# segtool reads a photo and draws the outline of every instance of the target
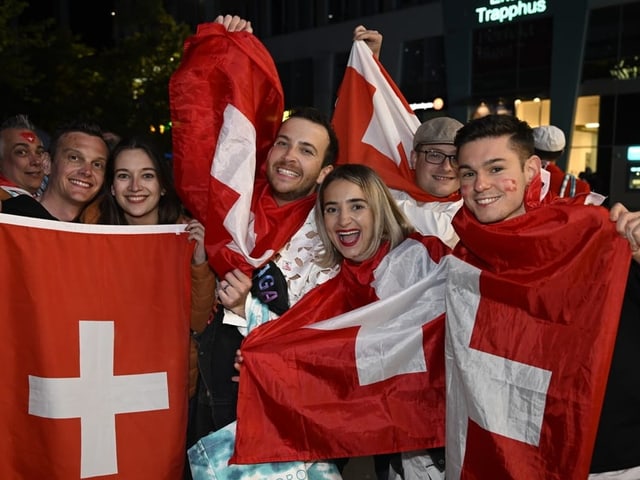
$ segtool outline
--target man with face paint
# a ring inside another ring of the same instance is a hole
[[[19,195],[1,202],[0,212],[5,213],[53,220],[70,221],[79,221],[84,208],[96,197],[103,187],[106,164],[109,156],[108,146],[102,136],[101,130],[97,125],[83,122],[74,122],[62,126],[56,133],[51,143],[52,162],[49,183],[46,189],[38,199],[25,195]]]
[[[36,194],[49,170],[50,163],[48,154],[36,132],[35,127],[26,115],[16,115],[5,120],[0,127],[0,201],[23,194],[32,196]]]
[[[640,417],[637,406],[640,398],[640,378],[630,366],[640,362],[638,315],[640,308],[640,213],[628,212],[620,203],[614,206],[608,216],[616,223],[615,230],[630,243],[633,260],[627,274],[628,252],[612,232],[602,208],[583,204],[588,194],[576,194],[576,198],[552,198],[542,202],[539,193],[542,187],[540,158],[534,152],[534,133],[526,123],[508,115],[491,115],[467,123],[456,135],[457,163],[464,205],[452,222],[461,238],[454,255],[481,271],[480,279],[505,279],[515,285],[519,295],[530,292],[531,297],[521,313],[502,314],[498,311],[493,313],[493,319],[503,322],[506,330],[514,326],[514,318],[523,320],[514,333],[525,336],[525,330],[533,328],[528,316],[545,309],[532,306],[537,303],[551,307],[554,297],[579,312],[574,300],[574,282],[561,280],[589,269],[589,274],[579,274],[580,282],[593,287],[600,278],[607,279],[592,304],[582,297],[581,304],[599,312],[595,322],[581,310],[578,328],[594,334],[584,338],[599,339],[590,348],[588,359],[559,357],[550,359],[550,369],[555,370],[551,379],[570,378],[571,365],[579,365],[583,372],[598,369],[596,350],[614,351],[592,461],[590,478],[640,479]],[[466,316],[450,306],[466,301],[451,294],[459,281],[463,283],[475,277],[471,269],[460,268],[450,280],[447,294],[448,328],[454,331],[467,323],[457,320]],[[605,286],[621,279],[623,284],[626,273],[626,284],[619,323],[615,323],[618,310],[612,306],[621,300],[616,296],[621,290],[607,291]],[[460,364],[455,359],[458,354],[462,358],[464,349],[446,346],[453,361],[447,364],[448,381],[455,376]],[[551,324],[564,317],[559,305],[542,315]],[[584,393],[583,407],[598,408],[598,394]],[[544,281],[553,285],[553,291],[536,297]],[[600,254],[581,254],[596,240]],[[448,421],[447,438],[456,433],[454,422]],[[553,430],[553,441],[562,442],[562,430]],[[481,297],[495,302],[494,295],[485,288]],[[580,382],[602,382],[597,373]],[[575,415],[567,404],[559,414]],[[551,469],[561,463],[547,458]],[[459,467],[462,459],[458,457],[452,462],[447,462]],[[539,343],[553,342],[550,335]],[[610,343],[617,329],[617,338],[614,345]],[[486,458],[487,464],[492,464],[496,458]]]

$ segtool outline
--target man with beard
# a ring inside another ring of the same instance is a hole
[[[282,124],[267,157],[265,170],[267,185],[260,198],[260,203],[278,223],[277,228],[284,228],[292,216],[306,216],[302,225],[273,256],[270,262],[255,271],[252,279],[238,268],[226,273],[218,284],[218,296],[224,309],[220,308],[212,322],[199,339],[200,348],[199,363],[201,375],[196,412],[191,437],[195,440],[234,421],[236,417],[237,383],[232,379],[237,373],[234,368],[235,355],[246,333],[249,318],[261,317],[260,322],[275,318],[285,311],[313,287],[331,278],[337,270],[318,266],[314,261],[322,243],[317,233],[313,212],[317,187],[333,168],[338,149],[337,139],[326,116],[312,107],[294,110]]]

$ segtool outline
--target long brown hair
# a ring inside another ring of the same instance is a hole
[[[159,184],[165,193],[160,198],[158,206],[158,224],[175,224],[183,213],[183,208],[175,189],[169,167],[168,162],[163,159],[150,141],[139,137],[131,137],[120,141],[115,147],[108,163],[105,181],[105,193],[100,205],[101,214],[98,223],[123,225],[127,224],[124,212],[110,193],[114,181],[116,160],[119,154],[124,151],[138,149],[144,151],[151,160],[157,173]]]

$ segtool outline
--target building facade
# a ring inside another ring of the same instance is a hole
[[[256,34],[271,51],[279,70],[288,107],[311,104],[331,113],[350,50],[353,30],[359,23],[384,34],[381,60],[410,103],[430,102],[437,97],[445,100],[443,111],[416,111],[420,117],[447,114],[464,122],[482,110],[512,113],[534,125],[553,123],[563,129],[567,137],[567,151],[559,163],[573,174],[596,172],[592,178],[599,191],[634,208],[640,208],[640,155],[633,147],[640,144],[640,129],[635,127],[635,116],[640,104],[640,1],[609,0],[410,0],[205,0],[198,2],[203,22],[210,20],[220,13],[235,13],[251,20]]]

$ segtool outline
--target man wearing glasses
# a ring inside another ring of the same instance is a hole
[[[409,161],[411,168],[415,170],[415,183],[425,194],[426,199],[419,202],[404,191],[392,190],[393,195],[401,209],[421,234],[438,236],[444,243],[453,248],[459,239],[451,224],[451,220],[462,204],[460,197],[457,173],[452,164],[456,156],[456,149],[453,143],[457,130],[462,127],[462,123],[450,117],[438,117],[422,123],[414,134],[413,147]]]
[[[416,184],[427,193],[442,200],[459,199],[459,182],[457,173],[452,164],[456,157],[456,148],[453,143],[456,131],[464,125],[451,117],[437,117],[422,123],[414,135],[410,164],[415,169],[416,179]]]

